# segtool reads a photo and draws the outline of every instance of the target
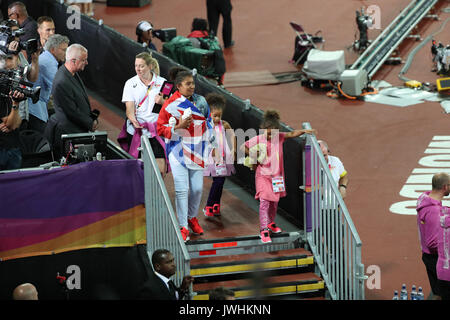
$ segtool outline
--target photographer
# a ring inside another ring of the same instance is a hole
[[[156,51],[158,51],[157,50],[156,46],[152,43],[152,33],[153,27],[151,23],[147,21],[143,21],[139,22],[136,28],[137,42],[140,43],[145,43],[149,49]]]
[[[18,129],[27,129],[27,127],[29,119],[29,107],[28,100],[24,100],[20,101],[18,111],[19,116],[21,120],[20,128]],[[14,70],[19,74],[23,74],[23,68],[21,68],[18,64],[18,57],[11,54],[10,54],[3,58],[4,64],[3,66],[5,70],[13,71]]]
[[[20,149],[20,145],[18,129],[21,123],[21,119],[18,110],[20,101],[24,99],[24,94],[17,91],[11,92],[8,97],[0,96],[0,170],[11,170],[21,168],[22,158]]]
[[[13,3],[8,6],[8,18],[15,20],[18,22],[20,28],[24,30],[24,34],[20,36],[20,41],[26,41],[30,39],[37,39],[38,37],[37,28],[37,24],[35,20],[31,17],[28,14],[25,4],[18,1]]]
[[[21,50],[22,45],[19,36],[20,32],[19,26],[17,22],[13,20],[8,20],[4,26],[8,27],[10,31],[5,31],[3,32],[10,33],[13,38],[8,44],[8,48],[2,48],[5,54],[9,53],[17,56],[18,61],[18,65],[24,68],[27,67],[27,79],[32,82],[34,82],[38,79],[39,71],[39,65],[38,61],[40,53],[36,50],[32,50],[26,54],[31,56],[31,65],[27,60]],[[35,40],[36,44],[37,46],[37,40]]]

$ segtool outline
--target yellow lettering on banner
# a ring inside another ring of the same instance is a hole
[[[434,174],[442,172],[450,174],[450,136],[434,136],[424,153],[426,155],[419,160],[418,163],[423,168],[414,168],[411,175],[407,179],[404,186],[401,189],[399,193],[401,197],[407,198],[408,200],[398,202],[391,205],[389,210],[393,213],[404,215],[416,215],[416,206],[418,197],[424,192],[431,190],[431,181]],[[450,200],[446,200],[447,198],[443,200],[443,205],[450,206]]]

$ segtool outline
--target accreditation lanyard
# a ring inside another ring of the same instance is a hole
[[[150,92],[152,89],[155,82],[156,81],[152,81],[149,86],[145,96],[144,97],[138,105],[137,107],[140,108],[148,97]]]

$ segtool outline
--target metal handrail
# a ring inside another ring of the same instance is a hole
[[[328,167],[315,135],[307,135],[303,156],[303,170],[305,195],[304,200],[304,225],[306,240],[315,258],[317,266],[330,294],[332,300],[365,300],[364,285],[365,276],[361,253],[362,243],[348,210]],[[302,128],[311,129],[310,123],[304,123]]]
[[[141,151],[144,164],[145,202],[146,210],[147,253],[150,260],[154,251],[158,249],[168,249],[173,255],[175,259],[177,267],[177,272],[174,277],[175,282],[179,285],[185,275],[190,274],[190,256],[179,230],[177,218],[160,172],[149,141],[147,137],[143,135],[141,139]]]

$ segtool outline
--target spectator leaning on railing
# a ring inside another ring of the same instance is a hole
[[[324,157],[327,163],[334,181],[338,187],[340,193],[343,199],[346,197],[346,193],[348,182],[348,174],[344,167],[342,161],[337,157],[329,155],[330,151],[327,143],[323,140],[319,140],[318,142]]]

